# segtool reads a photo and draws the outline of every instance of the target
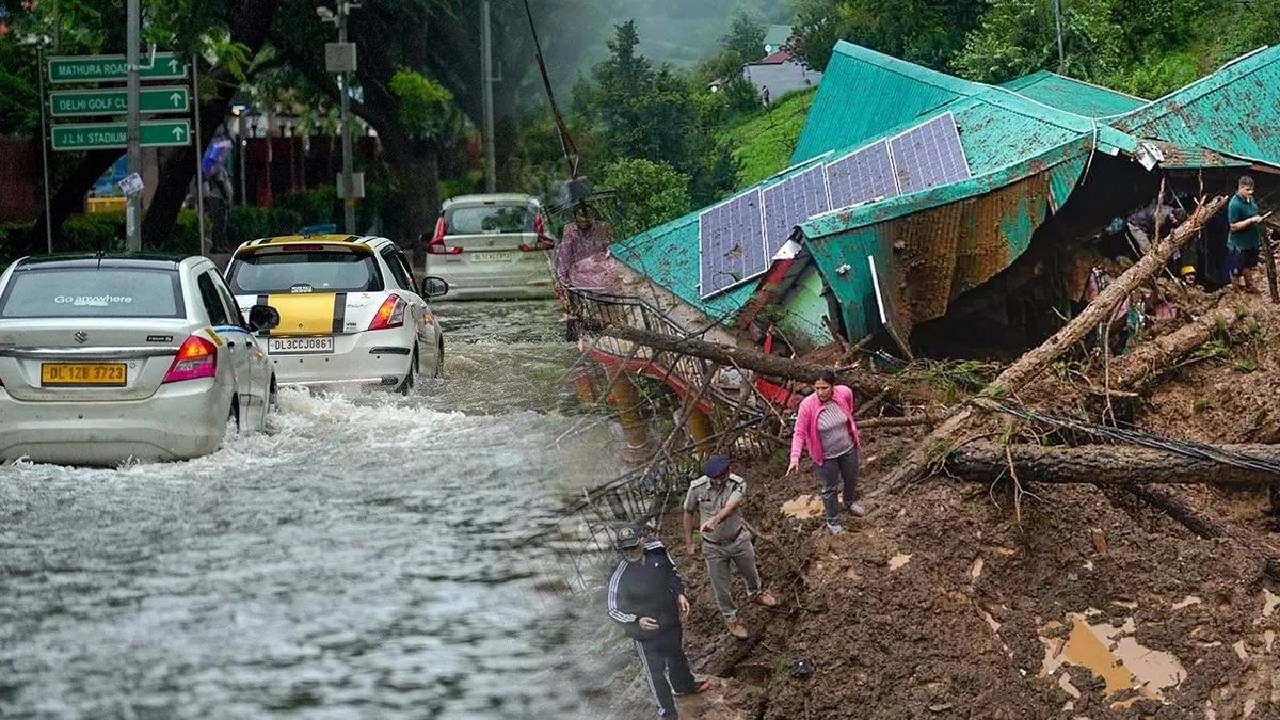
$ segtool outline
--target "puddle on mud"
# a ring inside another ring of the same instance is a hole
[[[1129,618],[1120,628],[1104,623],[1090,624],[1084,614],[1070,614],[1070,634],[1065,638],[1040,638],[1046,649],[1040,677],[1049,678],[1065,665],[1085,668],[1105,682],[1105,694],[1109,697],[1130,689],[1137,690],[1137,697],[1114,703],[1113,707],[1125,707],[1143,698],[1163,701],[1163,691],[1178,686],[1186,677],[1186,673],[1177,657],[1169,653],[1155,651],[1140,645],[1134,637],[1137,625]],[[1051,622],[1042,629],[1047,634],[1062,627],[1063,623]]]
[[[781,510],[784,515],[798,519],[808,519],[822,517],[824,511],[821,499],[815,495],[805,494],[783,503]]]

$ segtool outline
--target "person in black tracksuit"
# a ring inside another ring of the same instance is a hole
[[[678,713],[671,690],[680,695],[705,692],[710,686],[709,682],[695,680],[682,647],[682,620],[689,613],[689,604],[683,590],[683,582],[663,544],[655,539],[646,542],[641,528],[628,526],[618,530],[616,543],[623,556],[610,576],[608,587],[608,615],[635,643],[643,670],[658,707],[658,717],[677,719]]]

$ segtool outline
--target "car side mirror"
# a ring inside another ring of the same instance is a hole
[[[250,328],[254,332],[273,329],[280,323],[280,317],[279,313],[275,308],[268,305],[255,305],[250,308],[248,321]]]
[[[446,295],[449,290],[449,284],[444,279],[434,276],[426,276],[422,282],[421,288],[423,297],[430,299]]]

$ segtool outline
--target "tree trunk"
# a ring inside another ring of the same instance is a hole
[[[1177,360],[1208,342],[1220,328],[1229,328],[1246,314],[1236,307],[1219,307],[1173,332],[1154,339],[1138,347],[1135,351],[1112,362],[1108,372],[1111,389],[1137,390],[1149,384],[1171,369]]]
[[[53,229],[54,252],[67,251],[64,242],[62,227],[68,217],[82,209],[85,195],[97,180],[121,155],[120,150],[93,150],[84,154],[66,176],[62,178],[50,200],[51,225]],[[12,248],[12,255],[43,254],[46,250],[47,241],[45,216],[42,212],[29,236],[22,245]]]
[[[595,318],[585,317],[580,319],[586,329],[607,336],[640,344],[658,350],[704,358],[728,367],[735,366],[775,378],[812,383],[826,367],[771,355],[750,348],[736,347],[703,340],[656,333],[624,325],[605,323]],[[863,372],[856,375],[842,375],[837,379],[865,397],[871,397],[883,391],[886,385],[870,373]]]
[[[399,127],[379,128],[388,161],[396,179],[404,211],[404,215],[399,237],[394,239],[400,247],[411,250],[414,267],[424,267],[426,260],[426,243],[423,236],[431,232],[439,211],[439,151],[432,143],[411,141]]]
[[[179,148],[168,157],[160,169],[158,186],[143,221],[142,232],[144,247],[162,243],[172,235],[177,219],[195,173],[195,148],[189,145]],[[280,0],[242,0],[231,14],[230,42],[246,45],[248,57],[255,57],[265,42]],[[240,86],[228,73],[214,71],[207,78],[216,82],[218,91],[209,103],[201,103],[198,94],[195,100],[200,116],[201,127],[200,146],[207,147],[220,123],[225,119],[229,107]]]
[[[1160,484],[1264,485],[1275,481],[1279,474],[1230,465],[1207,459],[1193,458],[1174,452],[1123,446],[1088,446],[1072,447],[1021,445],[1006,446],[982,442],[967,445],[950,453],[945,462],[945,469],[953,475],[969,480],[990,481],[1008,472],[1010,457],[1019,480],[1026,482],[1063,483],[1082,483],[1102,485],[1134,486],[1147,483]],[[1223,452],[1242,453],[1264,462],[1280,464],[1280,447],[1267,445],[1228,445],[1215,448]]]
[[[1169,238],[1162,241],[1105,289],[1078,315],[1037,348],[1027,353],[1007,368],[980,393],[980,398],[1005,397],[1019,390],[1041,373],[1055,360],[1112,314],[1114,308],[1127,296],[1165,267],[1170,259],[1186,240],[1194,236],[1207,221],[1225,206],[1227,198],[1220,196],[1200,206]],[[922,477],[932,462],[952,447],[961,430],[976,411],[979,402],[974,402],[956,411],[916,446],[899,467],[888,476],[877,493],[895,490]]]

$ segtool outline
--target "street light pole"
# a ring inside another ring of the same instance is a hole
[[[344,222],[345,233],[354,235],[356,231],[355,201],[353,183],[353,148],[350,103],[350,72],[345,70],[340,75],[340,89],[342,161],[343,184]],[[345,0],[339,0],[337,13],[339,43],[345,46],[348,41],[348,18],[351,4]]]
[[[1061,0],[1053,0],[1056,28],[1056,35],[1058,55],[1058,74],[1065,75],[1066,69],[1065,58],[1063,44],[1061,9]]]
[[[483,95],[483,135],[485,180],[486,192],[492,193],[496,192],[496,175],[495,130],[493,84],[494,79],[492,51],[491,10],[491,0],[482,0],[481,11],[481,67]]]
[[[127,0],[126,60],[127,68],[127,171],[129,175],[141,173],[140,125],[141,118],[139,101],[140,89],[140,60],[139,56],[141,13],[139,0]],[[126,250],[130,252],[141,251],[141,214],[142,192],[127,193],[126,231]]]

